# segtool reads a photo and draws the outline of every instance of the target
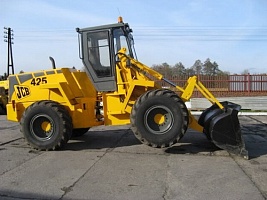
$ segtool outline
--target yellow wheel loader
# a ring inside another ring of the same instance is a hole
[[[7,106],[7,119],[20,122],[21,130],[27,142],[34,148],[41,150],[53,150],[61,148],[72,137],[81,135],[87,132],[90,127],[102,125],[118,125],[131,124],[132,130],[136,137],[143,143],[153,147],[163,148],[171,146],[182,138],[189,127],[205,134],[218,147],[247,158],[248,156],[241,133],[237,114],[240,109],[239,105],[228,102],[219,102],[195,76],[189,78],[186,85],[182,88],[177,86],[157,72],[137,60],[134,51],[132,31],[127,23],[123,23],[121,19],[119,23],[81,29],[77,28],[79,39],[79,52],[85,68],[85,72],[70,68],[55,68],[53,62],[53,69],[13,75],[9,75],[9,98]],[[212,103],[211,107],[206,109],[197,121],[186,107],[185,102],[189,100],[196,88]],[[162,80],[170,84],[176,91],[161,88],[156,82]]]
[[[8,81],[6,80],[1,80],[0,83],[0,116],[1,114],[4,115],[6,114],[6,107],[8,100]]]

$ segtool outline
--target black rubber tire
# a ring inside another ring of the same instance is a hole
[[[132,130],[136,137],[138,139],[143,143],[153,147],[163,148],[168,147],[179,141],[185,133],[188,127],[189,120],[189,116],[188,111],[184,103],[181,99],[177,94],[170,90],[164,89],[158,89],[149,91],[144,94],[137,99],[132,109],[130,117],[132,128]],[[159,117],[157,121],[158,115]],[[160,119],[162,120],[160,123]]]
[[[57,102],[45,100],[46,101],[40,101],[34,103],[25,110],[21,119],[20,122],[21,131],[29,145],[36,149],[41,150],[55,150],[63,147],[68,141],[71,137],[72,131],[72,121],[70,116],[66,109],[61,105]]]
[[[88,132],[88,130],[91,128],[76,128],[78,129],[73,129],[72,134],[71,138],[72,136],[72,138],[77,137],[79,137],[83,135]]]
[[[0,115],[6,115],[7,113],[6,109],[1,103],[0,105]]]

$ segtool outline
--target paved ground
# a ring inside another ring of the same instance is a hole
[[[221,102],[226,101],[233,102],[242,106],[242,110],[247,110],[258,111],[262,112],[263,111],[267,111],[267,96],[250,96],[252,97],[246,96],[242,97],[220,97],[217,99]],[[192,109],[195,110],[204,110],[209,107],[210,107],[211,104],[210,103],[206,98],[193,98],[188,102],[187,103],[187,107]]]
[[[236,156],[230,155],[225,151],[217,149],[208,141],[204,135],[190,130],[180,143],[169,149],[154,149],[139,143],[133,135],[128,126],[112,127],[99,127],[92,129],[85,135],[69,142],[65,149],[60,151],[40,152],[30,149],[25,142],[20,133],[18,124],[6,121],[4,116],[0,116],[0,199],[8,200],[21,199],[97,199],[101,200],[106,199],[179,199],[184,200],[198,199],[258,200],[267,198],[267,116],[239,116],[245,140],[251,159],[247,160]]]

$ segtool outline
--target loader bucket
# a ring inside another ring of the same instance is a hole
[[[199,124],[204,127],[204,132],[211,141],[219,148],[227,150],[228,152],[236,154],[248,159],[248,153],[245,148],[245,144],[243,138],[241,134],[241,130],[238,118],[238,113],[241,108],[240,105],[229,102],[221,102],[225,109],[221,109],[215,104],[213,105],[202,113],[198,121]]]

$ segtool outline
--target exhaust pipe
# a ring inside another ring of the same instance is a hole
[[[55,69],[56,69],[55,63],[55,59],[54,61],[53,57],[49,57],[50,60],[52,64],[52,68]]]

